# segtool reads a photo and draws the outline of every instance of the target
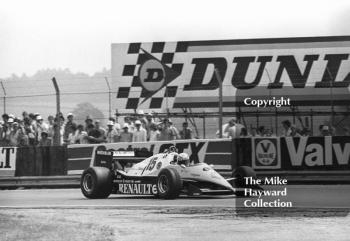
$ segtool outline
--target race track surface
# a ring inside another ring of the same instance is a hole
[[[200,207],[205,206],[228,207],[243,207],[241,200],[243,198],[238,198],[233,195],[227,196],[180,197],[174,200],[162,200],[149,196],[119,195],[112,195],[107,199],[86,199],[82,194],[80,189],[28,189],[24,190],[0,190],[0,208],[13,207],[17,208],[44,207],[95,207],[100,207],[107,206],[114,207],[137,206],[162,207],[171,206],[196,206]],[[350,185],[289,185],[286,200],[292,201],[294,208],[350,208]]]
[[[293,207],[284,209],[276,208],[244,208],[242,204],[244,199],[233,196],[207,197],[183,197],[173,200],[161,200],[151,197],[112,195],[109,199],[97,200],[91,200],[84,198],[79,189],[46,189],[4,190],[0,191],[0,219],[3,223],[0,227],[0,231],[3,235],[1,240],[7,241],[22,240],[30,241],[45,240],[120,240],[131,241],[196,240],[200,241],[223,240],[248,241],[262,240],[277,241],[282,240],[301,241],[299,240],[349,241],[350,233],[348,226],[350,222],[350,185],[297,185],[288,187],[288,194],[287,199],[293,201]]]

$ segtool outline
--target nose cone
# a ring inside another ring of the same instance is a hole
[[[206,164],[204,164],[203,167],[203,176],[206,180],[210,182],[224,187],[230,190],[234,191],[234,189],[228,181],[213,169],[213,168]],[[208,170],[206,171],[204,171],[204,170]]]
[[[228,181],[214,170],[212,170],[211,177],[211,182],[212,182],[216,184],[220,185],[227,188],[228,189],[234,191],[234,189]]]

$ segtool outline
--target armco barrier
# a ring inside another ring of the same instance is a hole
[[[21,187],[32,188],[74,188],[79,187],[80,181],[80,175],[70,176],[65,175],[65,176],[40,176],[32,177],[34,176],[26,177],[28,176],[22,177],[0,177],[0,188],[5,189],[9,189]]]
[[[189,153],[192,161],[203,161],[213,165],[222,174],[229,176],[235,167],[243,165],[252,166],[259,176],[283,176],[295,183],[350,183],[350,136],[336,136],[334,137],[303,137],[299,138],[283,137],[262,137],[252,138],[205,140],[182,140],[169,142],[125,143],[118,143],[91,145],[71,145],[67,147],[26,147],[22,148],[4,147],[1,152],[0,167],[0,176],[15,172],[16,176],[42,176],[74,174],[79,175],[82,171],[94,163],[96,150],[141,150],[154,153],[162,152],[170,146],[175,144],[179,151]],[[44,178],[41,183],[46,182]]]
[[[17,148],[16,159],[16,169],[15,176],[42,176],[63,175],[67,175],[67,148],[63,146],[51,146],[49,147],[23,147]]]

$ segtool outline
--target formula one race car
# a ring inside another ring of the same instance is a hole
[[[91,167],[84,171],[81,177],[81,190],[85,197],[90,198],[106,198],[112,193],[118,194],[153,195],[165,199],[172,199],[176,198],[181,194],[185,194],[189,196],[206,195],[217,195],[236,194],[236,196],[244,196],[244,188],[261,188],[256,186],[249,186],[245,184],[244,178],[247,177],[257,178],[254,170],[246,166],[241,166],[234,171],[231,178],[226,179],[214,170],[212,166],[204,163],[191,164],[187,153],[177,153],[176,147],[173,146],[163,153],[157,154],[135,164],[128,169],[121,161],[135,156],[133,152],[110,151],[103,150],[101,151],[96,151],[97,163],[95,160],[95,166]]]

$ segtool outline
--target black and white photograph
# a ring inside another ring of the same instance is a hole
[[[242,1],[234,0],[204,1],[188,0],[136,0],[124,1],[102,0],[33,0],[3,0],[0,10],[0,241],[207,241],[281,241],[350,241],[350,2],[346,0]]]

